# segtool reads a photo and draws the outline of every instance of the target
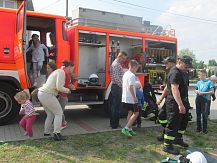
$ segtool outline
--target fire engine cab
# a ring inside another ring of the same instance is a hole
[[[177,55],[177,39],[174,37],[149,34],[134,29],[124,28],[126,25],[114,29],[114,25],[99,21],[102,24],[98,24],[92,20],[85,19],[85,22],[80,19],[75,19],[68,21],[65,17],[54,15],[25,11],[25,0],[18,10],[6,9],[0,9],[0,31],[1,35],[0,40],[0,124],[6,124],[17,116],[20,107],[13,98],[17,90],[32,88],[31,76],[32,74],[30,66],[29,55],[26,51],[30,38],[26,37],[35,32],[39,33],[41,43],[48,47],[50,55],[52,53],[53,59],[59,68],[62,64],[62,61],[66,59],[72,61],[75,66],[75,74],[77,77],[75,84],[76,90],[69,95],[69,104],[85,104],[91,106],[104,105],[104,109],[109,113],[111,99],[110,98],[110,88],[111,84],[110,73],[110,66],[119,52],[123,51],[127,52],[129,59],[136,59],[141,63],[141,67],[137,74],[142,84],[146,81],[157,87],[165,82],[166,74],[165,68],[161,63],[164,58]],[[46,74],[46,61],[40,74],[45,78]],[[129,16],[130,22],[136,19]],[[102,12],[103,16],[111,14]],[[87,12],[90,10],[82,10],[82,12]]]

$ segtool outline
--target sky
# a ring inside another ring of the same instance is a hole
[[[178,50],[185,48],[189,48],[195,54],[198,61],[203,61],[206,63],[211,59],[217,59],[217,16],[217,0],[69,0],[69,16],[71,16],[74,9],[81,7],[105,11],[136,16],[143,17],[143,19],[151,22],[151,24],[161,25],[163,28],[170,27],[176,29],[176,36],[178,40]],[[66,16],[66,0],[32,0],[34,7],[35,11],[49,13]]]

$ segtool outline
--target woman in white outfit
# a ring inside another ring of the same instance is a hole
[[[38,98],[39,100],[43,106],[47,115],[45,122],[44,136],[50,136],[52,124],[53,121],[54,128],[54,132],[53,130],[54,136],[54,140],[60,141],[58,140],[64,140],[64,139],[60,133],[61,129],[62,122],[62,118],[63,112],[60,104],[56,96],[58,95],[58,92],[69,93],[71,92],[69,88],[64,87],[65,83],[65,78],[66,78],[64,70],[60,69],[57,69],[50,74],[45,84],[40,88],[39,87]]]

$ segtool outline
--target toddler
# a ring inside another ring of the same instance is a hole
[[[32,102],[29,100],[30,98],[27,92],[24,90],[25,91],[18,92],[14,97],[16,101],[20,104],[21,104],[21,109],[19,114],[23,116],[20,122],[19,121],[20,126],[24,129],[25,133],[23,134],[26,136],[32,137],[33,135],[32,126],[36,119],[36,115],[37,115],[33,106]]]

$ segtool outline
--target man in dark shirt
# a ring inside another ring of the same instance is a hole
[[[188,147],[188,144],[184,143],[182,134],[183,135],[186,129],[188,122],[189,111],[190,105],[188,99],[188,79],[185,74],[188,69],[188,68],[192,67],[192,58],[188,56],[184,56],[179,58],[176,66],[171,69],[168,75],[168,85],[167,83],[168,95],[166,101],[166,110],[168,125],[167,123],[166,131],[164,137],[164,144],[163,151],[173,154],[178,154],[179,152],[174,149],[172,144],[177,144],[184,147]]]
[[[163,131],[162,135],[161,135],[157,137],[158,141],[164,141],[164,137],[166,125],[167,125],[166,110],[166,104],[165,101],[163,105],[159,110],[158,116],[159,122],[162,126],[163,127]],[[170,69],[176,65],[176,58],[171,56],[168,57],[163,60],[164,65],[165,63],[166,70],[170,71]],[[166,85],[161,96],[160,97],[155,104],[160,105],[164,98],[166,99],[167,93],[168,93],[167,90],[167,85]]]

